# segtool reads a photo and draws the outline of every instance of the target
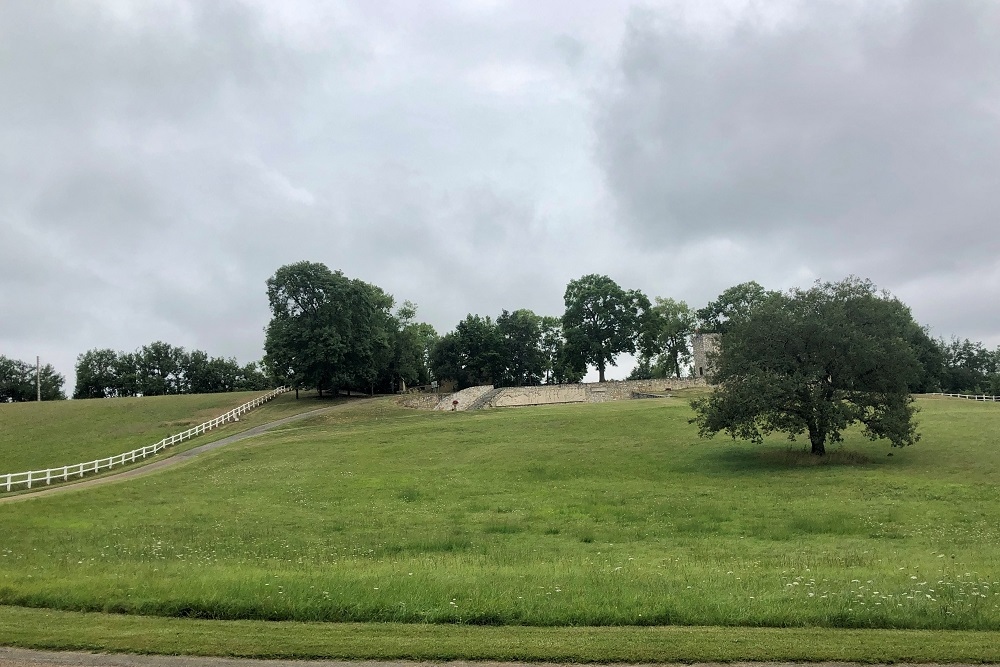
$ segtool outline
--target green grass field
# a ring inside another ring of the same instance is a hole
[[[762,446],[697,439],[685,400],[669,399],[460,413],[421,412],[400,408],[390,401],[352,405],[215,453],[192,465],[121,484],[0,507],[0,604],[58,609],[198,618],[542,626],[634,626],[655,625],[1000,630],[1000,406],[952,400],[921,399],[921,443],[900,451],[852,435],[822,461],[803,453],[803,444],[776,439]]]
[[[0,474],[42,469],[95,460],[143,447],[207,421],[267,392],[238,392],[212,394],[0,404]],[[217,439],[257,424],[277,419],[302,410],[328,404],[314,401],[295,401],[294,394],[284,394],[244,416],[239,423],[230,423],[197,438],[171,447],[167,454]]]

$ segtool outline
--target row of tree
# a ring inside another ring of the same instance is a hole
[[[78,356],[76,367],[76,385],[73,398],[95,398],[210,393],[267,389],[273,383],[259,363],[252,362],[242,366],[233,358],[210,357],[206,352],[199,350],[188,351],[158,340],[129,353],[106,349],[92,349]]]
[[[653,304],[639,290],[625,290],[607,276],[591,274],[569,283],[564,294],[565,313],[560,317],[538,315],[529,310],[504,311],[495,319],[470,314],[442,338],[431,354],[431,369],[435,377],[454,380],[459,388],[480,384],[511,386],[580,382],[590,366],[597,368],[600,381],[604,381],[607,368],[616,364],[616,357],[625,353],[641,355],[636,377],[680,376],[690,356],[689,337],[695,316],[685,303],[658,297]]]
[[[235,359],[214,358],[203,352],[155,342],[128,353],[96,348],[77,357],[75,398],[200,393],[261,389],[282,384],[328,392],[347,389],[371,392],[392,392],[437,381],[453,381],[458,388],[481,384],[512,386],[579,382],[590,366],[597,369],[600,381],[621,354],[635,354],[638,362],[629,379],[681,376],[691,367],[690,335],[696,331],[715,332],[727,337],[732,328],[781,296],[752,281],[731,287],[697,311],[682,301],[658,297],[651,301],[639,290],[625,290],[607,276],[592,274],[570,282],[564,293],[565,310],[561,317],[538,315],[527,309],[504,311],[495,318],[470,314],[441,338],[430,324],[416,322],[416,307],[408,301],[396,309],[393,297],[376,286],[346,276],[319,263],[301,262],[281,267],[266,283],[272,318],[266,330],[264,362],[239,365]],[[908,339],[918,356],[922,371],[910,380],[910,390],[1000,394],[1000,348],[992,351],[967,339],[933,340],[918,326]],[[35,366],[0,356],[0,402],[31,400],[35,398]],[[63,377],[46,364],[41,373],[43,399],[63,398]]]
[[[938,383],[940,390],[949,393],[962,393],[1000,395],[1000,347],[991,351],[980,342],[975,342],[965,339],[952,338],[951,340],[938,339],[937,343],[941,359]]]
[[[266,283],[272,318],[266,330],[264,363],[273,381],[299,388],[316,388],[321,394],[349,390],[387,392],[403,390],[408,386],[429,384],[431,380],[428,363],[430,353],[437,341],[437,334],[429,324],[415,322],[416,307],[408,301],[394,311],[394,299],[380,288],[329,269],[323,264],[304,261],[281,267]]]
[[[66,380],[61,374],[57,373],[51,365],[47,364],[38,369],[36,364],[32,364],[0,355],[0,403],[34,401],[40,396],[42,400],[62,400],[67,398],[62,388]]]

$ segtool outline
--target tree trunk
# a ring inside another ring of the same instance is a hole
[[[603,358],[598,364],[599,376],[599,382],[604,384],[605,380],[605,366]]]
[[[812,448],[811,453],[818,456],[824,456],[826,452],[825,449],[825,434],[820,433],[810,430],[809,436]]]

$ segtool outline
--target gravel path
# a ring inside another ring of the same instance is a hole
[[[0,504],[5,503],[26,501],[54,494],[74,491],[130,479],[154,473],[164,469],[185,463],[202,454],[248,438],[257,436],[282,425],[340,409],[359,401],[351,401],[298,414],[261,425],[221,439],[142,466],[123,469],[121,473],[72,483],[67,483],[30,493],[0,498]],[[368,401],[374,399],[358,399],[362,401]]]

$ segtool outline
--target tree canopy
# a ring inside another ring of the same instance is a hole
[[[693,402],[700,434],[709,437],[723,430],[733,437],[760,443],[763,436],[775,431],[787,433],[791,439],[806,432],[814,454],[824,455],[828,444],[841,441],[844,428],[859,422],[870,439],[887,439],[894,446],[910,445],[918,439],[910,390],[922,372],[917,342],[927,335],[913,320],[908,307],[889,295],[878,291],[870,281],[851,278],[835,283],[818,283],[809,290],[793,290],[786,294],[771,293],[758,302],[748,316],[729,319],[712,380],[719,387],[711,394]]]
[[[49,363],[42,366],[39,373],[36,365],[0,355],[0,403],[36,401],[40,389],[41,400],[61,400],[66,398],[63,387],[65,381],[63,376],[55,371]]]
[[[267,282],[267,292],[272,318],[266,330],[265,347],[265,363],[275,378],[296,388],[311,387],[335,392],[341,388],[370,388],[392,362],[397,323],[392,314],[393,298],[378,287],[346,276],[341,271],[332,271],[323,264],[304,261],[280,267]]]
[[[111,349],[93,349],[78,355],[76,366],[76,385],[72,398],[77,399],[205,393],[258,390],[271,386],[271,381],[255,361],[242,366],[233,358],[211,357],[203,350],[188,350],[157,340],[130,353],[118,352]]]
[[[698,328],[705,332],[726,333],[733,324],[748,317],[770,296],[775,293],[764,289],[757,281],[750,281],[733,286],[727,289],[714,300],[695,312]]]
[[[579,364],[595,366],[598,370],[600,383],[605,381],[605,370],[607,365],[615,366],[615,357],[623,353],[634,353],[644,317],[651,307],[648,298],[638,290],[625,291],[611,278],[604,275],[590,274],[569,282],[564,295],[565,311],[562,320],[569,353]]]
[[[637,367],[637,375],[660,378],[671,376],[680,378],[685,367],[691,360],[690,338],[696,317],[686,302],[657,296],[643,323],[639,346],[641,354]]]

